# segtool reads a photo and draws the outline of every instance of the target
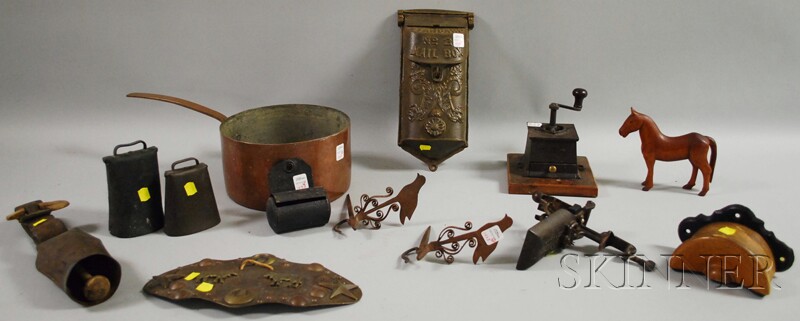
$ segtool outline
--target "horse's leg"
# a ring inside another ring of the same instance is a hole
[[[703,155],[703,158],[699,165],[699,170],[702,172],[703,176],[703,187],[702,189],[698,195],[701,196],[705,196],[709,189],[710,179],[711,172],[712,170],[710,165],[705,158],[705,155]]]
[[[688,157],[689,161],[692,163],[694,170],[691,183],[693,184],[698,168],[703,176],[703,186],[698,195],[701,196],[705,196],[709,189],[710,179],[712,169],[707,158],[709,148],[709,144],[697,144],[690,149]]]
[[[655,159],[655,154],[645,154],[644,156],[647,169],[647,175],[645,181],[641,184],[645,187],[642,188],[643,191],[649,191],[653,186],[653,175]]]
[[[692,189],[695,185],[696,180],[698,171],[698,166],[695,165],[694,161],[690,159],[690,162],[692,166],[692,174],[687,184],[685,184],[682,188],[687,190]]]

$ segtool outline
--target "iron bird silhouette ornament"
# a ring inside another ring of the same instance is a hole
[[[644,192],[650,190],[653,186],[653,174],[655,161],[675,161],[688,159],[692,165],[692,175],[688,182],[681,188],[689,190],[694,187],[697,176],[698,170],[703,173],[703,187],[698,195],[705,196],[709,189],[709,185],[712,180],[717,156],[717,146],[715,140],[711,137],[694,132],[680,136],[672,137],[664,135],[653,120],[648,116],[635,110],[632,106],[631,113],[620,127],[619,133],[623,138],[633,132],[638,131],[642,142],[641,149],[647,168],[647,177],[642,183]],[[706,158],[709,151],[711,151],[710,160]]]
[[[408,256],[416,253],[417,262],[421,260],[430,252],[435,252],[436,258],[444,258],[445,262],[449,264],[454,263],[454,256],[467,247],[475,248],[472,260],[474,264],[477,264],[478,260],[485,261],[488,257],[496,248],[498,243],[502,238],[502,233],[508,229],[513,223],[513,219],[506,214],[501,220],[494,222],[487,223],[475,231],[470,231],[473,226],[469,220],[465,223],[463,228],[455,226],[449,226],[442,230],[439,235],[437,240],[429,242],[431,230],[430,225],[425,231],[418,247],[412,248],[404,252],[401,256],[405,263],[412,263]],[[456,231],[468,231],[465,233],[456,236]]]
[[[400,221],[403,225],[408,218],[410,220],[417,206],[419,191],[426,181],[424,176],[417,174],[415,180],[403,187],[397,195],[393,197],[394,191],[391,187],[386,187],[386,195],[380,195],[370,196],[366,194],[361,195],[359,205],[353,206],[349,193],[346,197],[345,203],[348,213],[348,217],[334,225],[333,230],[339,234],[343,234],[339,227],[347,223],[353,230],[357,230],[361,225],[373,229],[380,229],[381,223],[393,212],[399,212]],[[380,199],[390,198],[381,202]],[[376,216],[369,216],[374,213]]]

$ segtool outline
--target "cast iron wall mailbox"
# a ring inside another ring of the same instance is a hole
[[[400,113],[398,145],[406,151],[426,163],[431,171],[435,171],[440,163],[467,147],[468,117],[468,83],[469,31],[474,27],[474,14],[469,12],[438,10],[399,10],[397,14],[398,24],[402,29],[400,105]]]

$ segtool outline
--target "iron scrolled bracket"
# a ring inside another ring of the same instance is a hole
[[[502,233],[510,227],[513,223],[513,219],[506,214],[501,220],[494,222],[487,223],[475,231],[470,231],[474,225],[468,220],[463,227],[453,226],[449,226],[441,231],[436,241],[429,242],[431,230],[430,225],[425,231],[418,247],[411,248],[403,253],[401,257],[405,263],[412,263],[408,256],[416,253],[417,262],[421,260],[429,253],[433,251],[437,258],[443,258],[446,263],[450,264],[454,262],[454,256],[467,247],[475,248],[472,261],[476,265],[479,259],[485,261],[488,257],[496,248],[498,243],[502,238]],[[467,232],[456,236],[457,231],[465,231]]]
[[[417,174],[415,180],[403,187],[397,195],[393,197],[394,191],[391,187],[386,187],[386,195],[377,195],[371,196],[367,194],[362,194],[359,200],[359,205],[353,206],[349,193],[346,197],[345,203],[348,213],[348,217],[342,220],[333,226],[333,231],[343,235],[340,226],[347,224],[355,231],[361,226],[373,229],[380,229],[382,221],[386,220],[392,212],[399,212],[400,221],[403,225],[408,218],[410,220],[418,204],[418,198],[421,187],[425,184],[426,180],[424,176]],[[369,215],[375,213],[374,217]],[[382,199],[387,199],[384,201],[379,201]]]

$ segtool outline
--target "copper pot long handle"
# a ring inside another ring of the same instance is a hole
[[[212,109],[190,101],[175,97],[157,94],[145,93],[137,93],[129,93],[127,97],[141,98],[161,101],[170,103],[184,107],[212,117],[220,121],[220,122],[224,122],[227,118],[225,115]]]

